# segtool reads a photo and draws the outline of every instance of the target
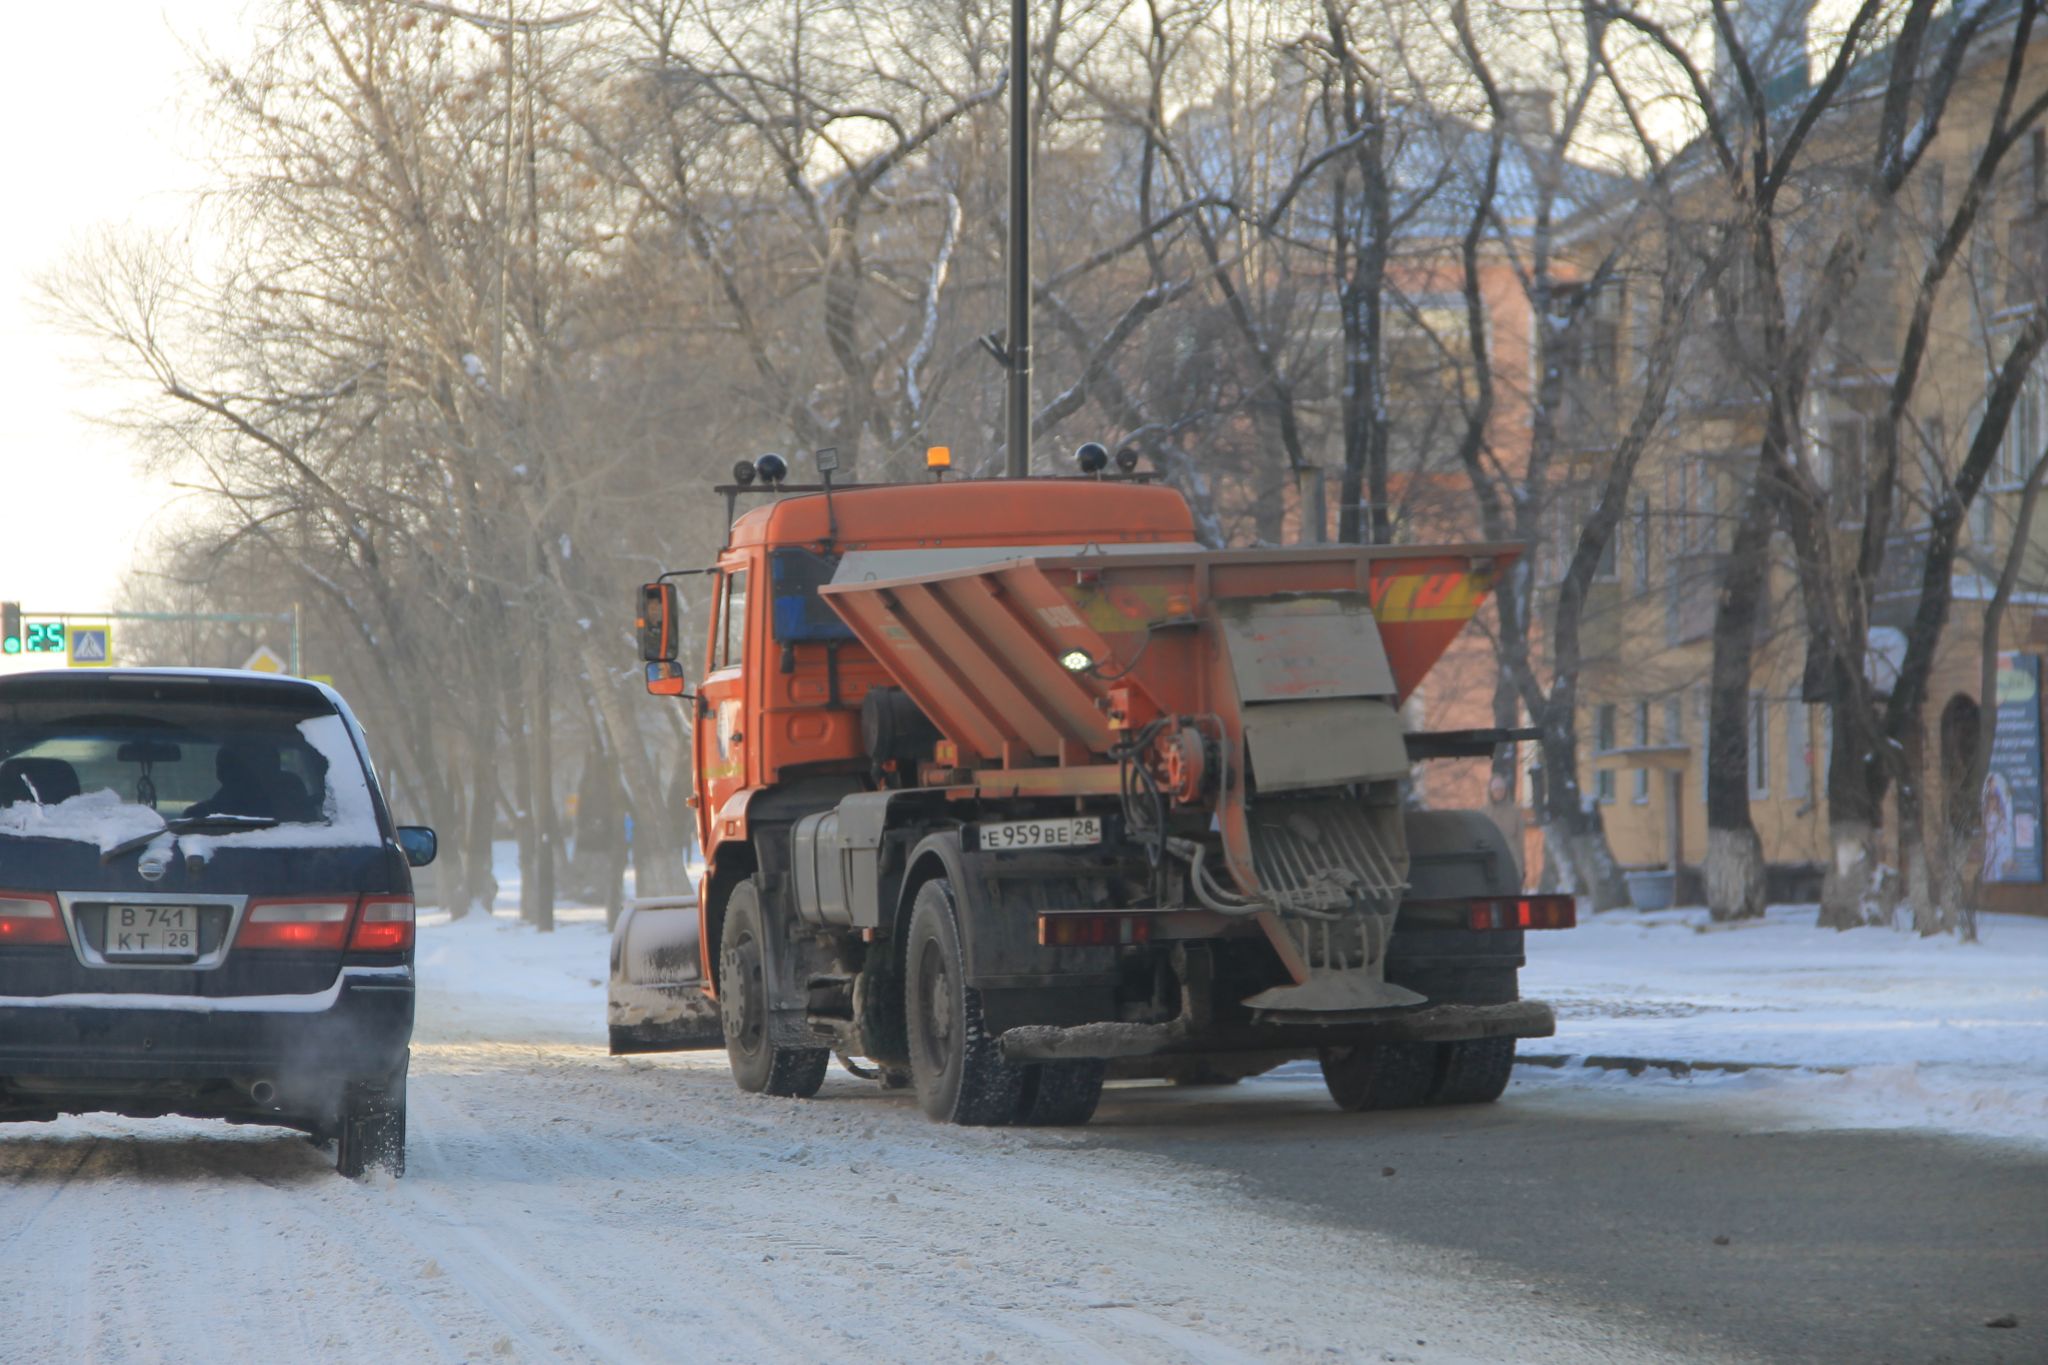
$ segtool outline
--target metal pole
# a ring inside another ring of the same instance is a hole
[[[301,646],[302,618],[302,608],[300,603],[295,602],[291,613],[290,672],[294,677],[303,676]]]
[[[1031,392],[1030,155],[1031,147],[1028,72],[1028,0],[1012,0],[1011,19],[1009,152],[1010,150],[1007,326],[1008,386],[1007,409],[1007,474],[1014,479],[1028,476],[1030,465]]]

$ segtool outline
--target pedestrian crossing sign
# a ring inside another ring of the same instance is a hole
[[[110,667],[112,662],[111,631],[107,625],[83,626],[72,625],[68,630],[67,649],[67,664],[72,667]]]

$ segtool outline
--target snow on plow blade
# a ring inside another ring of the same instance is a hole
[[[695,1050],[723,1047],[724,1040],[718,1007],[705,993],[700,964],[698,915],[695,897],[639,899],[629,902],[613,931],[608,1002],[610,1050],[614,1055],[639,1052]]]

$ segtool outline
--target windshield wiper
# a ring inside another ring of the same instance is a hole
[[[142,848],[164,833],[219,832],[235,832],[273,827],[283,822],[273,817],[233,814],[217,814],[195,817],[181,817],[168,820],[158,829],[122,842],[102,853],[102,863],[109,862],[126,853]]]

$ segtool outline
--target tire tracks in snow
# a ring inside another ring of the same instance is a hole
[[[23,1217],[19,1219],[4,1239],[0,1239],[0,1258],[6,1258],[14,1247],[21,1242],[43,1216],[65,1193],[82,1170],[101,1150],[102,1140],[95,1138],[88,1140],[76,1161],[60,1175],[50,1193]],[[40,1174],[39,1168],[25,1159],[10,1185],[11,1191],[19,1191]],[[8,1143],[7,1148],[16,1148],[18,1144]]]
[[[460,1209],[434,1190],[437,1173],[463,1169],[449,1160],[436,1127],[463,1122],[456,1109],[441,1098],[430,1079],[426,1086],[414,1085],[410,1105],[418,1120],[411,1141],[416,1145],[409,1177],[391,1188],[398,1201],[413,1205],[417,1218],[401,1221],[382,1203],[374,1207],[404,1239],[428,1250],[456,1286],[479,1301],[526,1349],[542,1355],[556,1355],[561,1347],[545,1337],[561,1334],[600,1360],[656,1359],[660,1348],[644,1341],[626,1342],[598,1325],[549,1285],[558,1268],[543,1270],[526,1263],[507,1249],[531,1239],[513,1228],[492,1226],[491,1230],[507,1234],[501,1240],[485,1236],[479,1217],[493,1205],[479,1199]],[[497,1161],[504,1155],[486,1148]]]

